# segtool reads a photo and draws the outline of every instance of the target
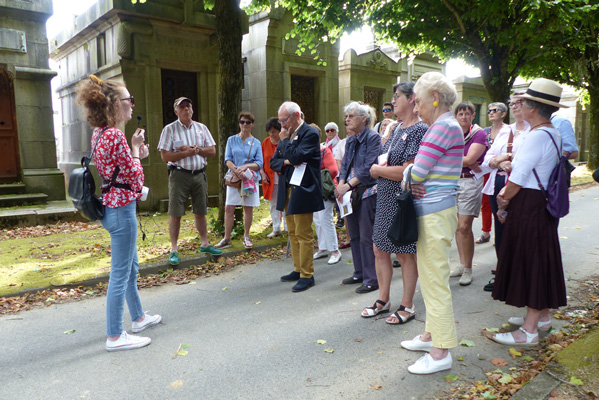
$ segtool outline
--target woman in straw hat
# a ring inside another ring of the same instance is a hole
[[[526,317],[522,318],[510,318],[509,323],[522,326],[513,332],[495,334],[492,339],[499,343],[509,345],[536,345],[538,341],[538,330],[551,328],[550,309],[567,305],[566,292],[557,227],[559,222],[546,209],[546,200],[539,187],[533,167],[543,187],[547,187],[550,175],[562,153],[561,137],[550,121],[551,114],[558,110],[562,89],[560,85],[550,80],[541,78],[532,82],[526,93],[515,97],[523,99],[522,113],[524,118],[531,126],[530,132],[522,139],[517,153],[512,162],[512,169],[506,186],[497,196],[499,221],[504,223],[503,243],[500,250],[495,284],[492,294],[494,299],[503,301],[512,306],[527,307]]]

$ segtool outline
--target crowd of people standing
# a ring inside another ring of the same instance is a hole
[[[560,108],[561,86],[547,79],[536,79],[526,91],[514,93],[508,104],[515,122],[509,125],[504,122],[509,107],[500,101],[488,105],[489,127],[485,129],[474,123],[477,109],[470,101],[455,105],[458,95],[452,82],[441,73],[427,72],[416,81],[394,84],[392,100],[382,106],[383,120],[375,125],[376,114],[370,105],[355,100],[343,108],[347,137],[341,140],[338,124],[329,121],[322,132],[318,125],[307,123],[299,105],[289,101],[280,106],[277,117],[270,118],[264,127],[268,135],[261,143],[253,134],[255,115],[244,110],[238,114],[239,132],[227,140],[224,161],[227,167],[224,236],[214,247],[208,241],[205,221],[207,202],[206,158],[215,156],[215,143],[206,126],[193,120],[192,100],[182,96],[173,103],[178,120],[164,127],[158,148],[169,169],[169,232],[171,240],[170,264],[180,263],[177,245],[180,223],[189,197],[204,253],[217,255],[230,246],[235,207],[243,206],[244,248],[254,248],[250,234],[254,208],[260,205],[260,191],[269,204],[272,228],[269,238],[288,233],[294,269],[279,280],[294,283],[291,291],[302,292],[316,285],[314,260],[328,257],[327,264],[336,264],[343,258],[339,248],[350,247],[354,272],[340,282],[345,286],[357,285],[356,294],[378,292],[375,303],[362,309],[360,316],[367,319],[391,311],[392,253],[400,260],[403,289],[398,309],[385,319],[389,325],[402,325],[415,319],[414,298],[418,281],[426,310],[425,332],[400,344],[407,350],[426,353],[407,369],[413,374],[428,374],[452,368],[451,348],[458,346],[449,278],[458,276],[461,287],[471,285],[474,247],[494,240],[497,263],[492,280],[484,287],[496,299],[516,307],[526,307],[526,316],[508,319],[518,330],[493,335],[492,340],[507,345],[533,345],[538,343],[538,330],[551,328],[550,309],[566,305],[566,294],[557,229],[558,220],[546,210],[548,179],[562,154],[571,157],[577,151],[563,122],[552,115]],[[78,98],[94,131],[94,161],[103,180],[119,183],[107,187],[103,200],[107,210],[102,222],[112,238],[112,262],[107,298],[107,351],[124,350],[147,346],[151,339],[127,334],[122,325],[124,302],[129,305],[133,334],[160,323],[162,316],[143,313],[136,284],[137,262],[135,211],[144,177],[140,160],[149,155],[142,132],[134,133],[130,146],[117,126],[131,119],[134,101],[125,85],[92,77],[78,88]],[[419,239],[398,247],[387,235],[398,208],[397,195],[411,189]],[[350,243],[339,244],[334,220],[335,210],[346,228]],[[473,219],[483,212],[483,231],[476,240],[472,230]],[[460,264],[450,266],[449,253],[455,236]]]

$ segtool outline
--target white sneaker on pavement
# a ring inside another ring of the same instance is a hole
[[[314,260],[326,257],[327,255],[326,249],[325,251],[320,251],[319,249],[319,251],[314,253],[313,258]]]
[[[472,268],[464,268],[463,272],[459,280],[459,284],[462,286],[467,286],[471,284],[472,282]]]
[[[105,347],[107,351],[113,351],[130,350],[140,348],[148,345],[151,343],[151,339],[147,337],[138,336],[130,335],[124,330],[116,341],[106,340],[106,345]]]
[[[419,334],[411,340],[402,341],[401,346],[406,349],[413,351],[422,351],[429,352],[433,346],[432,341],[421,341]]]
[[[140,322],[135,322],[135,320],[132,324],[132,332],[134,333],[138,333],[152,326],[156,325],[161,322],[161,318],[162,319],[160,315],[151,315],[146,312],[143,314],[145,315],[144,319]]]
[[[460,276],[463,274],[464,270],[465,269],[463,265],[458,265],[450,269],[450,277],[455,277]]]
[[[426,354],[415,362],[414,364],[408,367],[408,372],[415,374],[430,374],[445,370],[451,369],[452,364],[452,360],[451,353],[448,353],[446,357],[440,360],[435,360],[429,355],[431,354]]]
[[[271,238],[281,235],[281,231],[274,231],[272,232],[265,237],[270,238]]]

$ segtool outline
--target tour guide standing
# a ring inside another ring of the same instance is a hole
[[[294,271],[280,278],[282,282],[299,281],[291,290],[297,292],[306,290],[314,285],[314,269],[313,258],[314,234],[312,229],[313,213],[324,209],[321,188],[320,165],[321,161],[320,152],[320,136],[317,130],[303,121],[303,114],[298,104],[291,102],[284,102],[279,109],[278,117],[281,124],[280,141],[270,164],[273,170],[280,173],[277,204],[277,210],[285,212],[294,265]],[[290,184],[291,178],[302,178],[299,185]],[[304,173],[300,171],[305,168]]]
[[[207,181],[205,170],[208,157],[216,156],[215,143],[208,128],[204,125],[192,120],[193,109],[191,100],[185,97],[180,97],[174,101],[174,111],[178,119],[163,128],[158,146],[162,160],[166,162],[169,170],[169,232],[171,244],[171,251],[168,262],[172,265],[178,265],[180,261],[177,244],[180,228],[181,218],[185,213],[185,207],[190,194],[192,201],[192,209],[195,219],[195,224],[201,239],[200,252],[216,255],[223,253],[209,244],[207,237],[207,225],[206,221],[208,194]]]

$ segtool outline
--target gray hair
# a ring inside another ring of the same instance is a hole
[[[488,105],[488,109],[495,107],[499,108],[503,113],[507,113],[507,107],[504,103],[500,102],[493,102]]]
[[[298,113],[302,114],[300,106],[296,103],[294,102],[288,101],[283,103],[280,107],[278,111],[280,112],[284,109],[291,115],[297,112]]]
[[[424,92],[428,97],[432,97],[432,92],[437,92],[439,95],[439,104],[450,110],[457,99],[457,92],[454,85],[446,76],[439,72],[427,72],[419,78],[414,87],[414,93],[420,93]]]
[[[352,101],[344,107],[344,113],[348,114],[347,113],[351,110],[351,111],[356,110],[358,115],[367,117],[366,122],[366,126],[370,126],[370,125],[372,118],[370,110],[370,106],[362,102]]]
[[[559,110],[559,107],[554,106],[536,101],[530,99],[524,98],[524,105],[529,109],[537,109],[537,113],[543,118],[550,119],[552,114]]]
[[[339,130],[338,125],[334,122],[330,122],[326,124],[324,130],[325,128],[325,131],[332,128],[333,129],[338,132],[339,132]]]

